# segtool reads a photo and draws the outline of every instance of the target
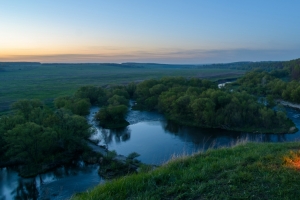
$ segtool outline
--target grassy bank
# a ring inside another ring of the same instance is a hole
[[[82,199],[281,199],[298,199],[300,195],[300,175],[299,166],[297,162],[300,161],[300,143],[279,143],[275,144],[271,143],[248,143],[229,148],[213,150],[187,157],[181,157],[174,160],[153,171],[141,173],[121,178],[96,187],[91,191],[74,196],[73,199],[79,200]]]

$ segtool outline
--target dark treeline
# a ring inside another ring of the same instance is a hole
[[[39,100],[21,100],[11,105],[15,113],[5,116],[1,116],[0,123],[0,156],[2,165],[9,164],[22,164],[20,171],[21,175],[26,176],[31,176],[63,163],[68,162],[74,158],[78,154],[82,152],[86,149],[86,143],[82,140],[90,136],[90,127],[84,117],[73,114],[69,109],[51,109],[46,106]]]
[[[225,63],[213,64],[201,65],[197,67],[200,68],[223,68],[243,70],[248,70],[246,71],[258,69],[270,72],[271,71],[276,70],[280,70],[284,69],[290,71],[293,76],[295,76],[296,75],[299,79],[300,75],[300,66],[299,68],[300,59],[294,59],[296,60],[284,61],[273,61],[253,62],[241,62]]]
[[[272,101],[275,99],[282,99],[296,103],[300,103],[300,82],[299,84],[300,76],[300,59],[296,60],[293,60],[285,63],[285,67],[283,69],[279,69],[268,72],[260,69],[251,71],[247,73],[242,77],[235,82],[237,83],[232,84],[234,88],[238,91],[246,91],[251,94],[267,97],[269,103],[274,104]]]
[[[199,68],[224,68],[242,70],[248,70],[259,69],[263,69],[267,71],[270,71],[276,69],[283,69],[284,67],[284,62],[280,61],[276,62],[272,61],[266,62],[268,61],[265,61],[261,62],[241,62],[227,63],[211,64],[199,66]]]

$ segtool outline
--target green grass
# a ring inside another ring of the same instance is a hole
[[[300,195],[300,169],[294,166],[292,163],[300,161],[300,143],[248,143],[238,145],[234,147],[215,150],[209,150],[206,152],[187,157],[180,157],[150,172],[143,172],[114,180],[98,186],[92,190],[84,193],[76,195],[72,198],[76,200],[87,199],[144,199],[224,199],[276,199],[280,200],[287,199],[299,199]]]
[[[154,67],[149,66],[146,64],[139,68],[105,64],[31,64],[20,63],[2,67],[5,71],[0,71],[0,112],[8,109],[10,104],[17,100],[27,98],[31,99],[35,98],[48,101],[49,102],[54,98],[61,95],[69,95],[74,93],[78,87],[85,85],[97,85],[101,86],[109,84],[125,84],[134,81],[140,81],[153,78],[160,78],[164,76],[173,76],[196,77],[207,78],[213,80],[228,78],[234,78],[239,77],[245,72],[241,70],[223,69],[201,69],[180,67],[182,68],[168,66],[168,68],[162,66]]]

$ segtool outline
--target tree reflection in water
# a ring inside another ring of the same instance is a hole
[[[194,127],[183,126],[169,120],[167,121],[161,121],[162,126],[165,132],[179,137],[184,140],[188,140],[196,144],[205,142],[205,143],[209,142],[210,143],[216,143],[215,147],[221,146],[217,142],[222,138],[223,141],[226,138],[227,145],[225,146],[236,144],[234,143],[238,142],[242,140],[244,141],[263,142],[279,142],[290,141],[286,136],[290,134],[272,134],[252,133],[248,133],[236,131],[231,131],[219,129],[204,128]]]
[[[125,142],[129,140],[131,136],[131,131],[127,126],[126,128],[118,129],[101,129],[101,140],[106,146],[106,147],[114,141],[117,143]]]
[[[21,199],[19,200],[28,199],[34,199],[32,200],[38,199],[39,194],[37,186],[37,183],[35,178],[27,179],[20,179],[22,178],[18,179],[18,185],[15,190],[14,189],[11,193],[13,197],[14,196],[16,200]]]
[[[94,186],[102,180],[100,176],[98,176],[98,165],[86,165],[83,161],[75,160],[73,162],[67,165],[57,168],[53,171],[42,174],[34,178],[23,178],[18,176],[17,169],[15,168],[2,169],[0,172],[0,200],[20,199],[66,199],[70,196],[77,191],[82,191],[86,190],[90,186]]]

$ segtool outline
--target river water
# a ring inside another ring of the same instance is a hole
[[[179,125],[165,120],[163,116],[157,113],[152,112],[130,111],[127,117],[127,121],[131,124],[124,129],[115,130],[103,129],[97,126],[97,122],[93,121],[93,116],[99,108],[92,107],[91,112],[87,119],[92,124],[95,129],[95,134],[90,138],[99,141],[99,145],[106,145],[109,150],[115,150],[118,154],[127,155],[133,152],[140,153],[138,159],[145,163],[159,165],[174,157],[182,155],[188,155],[200,151],[204,151],[209,148],[215,148],[223,146],[229,146],[244,140],[262,142],[272,142],[295,141],[300,140],[300,131],[294,134],[250,134],[238,132],[213,129],[194,128]],[[67,166],[61,167],[51,172],[43,174],[39,177],[27,179],[19,177],[13,169],[4,168],[0,170],[0,200],[19,199],[67,199],[77,192],[82,192],[99,184],[106,182],[97,173],[99,166],[95,165],[86,165],[81,161],[75,162]],[[300,128],[300,111],[290,108],[286,108],[288,117],[292,119],[298,128]]]

